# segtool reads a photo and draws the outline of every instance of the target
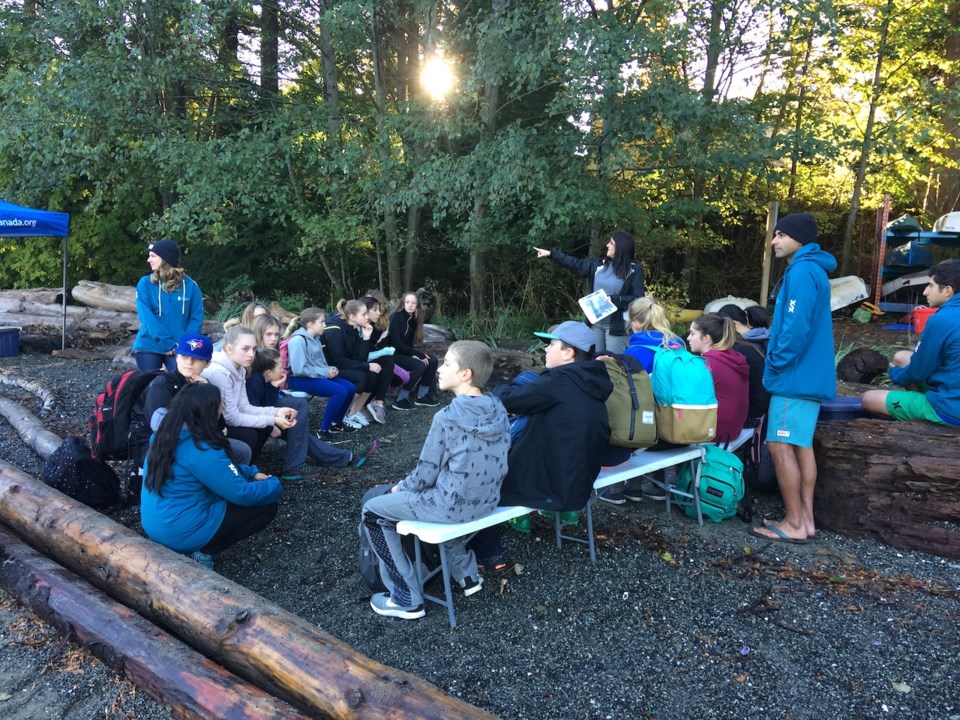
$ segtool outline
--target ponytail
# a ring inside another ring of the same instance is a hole
[[[723,317],[716,313],[707,313],[694,320],[692,324],[699,332],[710,337],[713,349],[720,350],[727,350],[732,348],[737,339],[736,326],[732,319]]]

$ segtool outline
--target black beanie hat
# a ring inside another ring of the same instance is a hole
[[[162,258],[166,263],[172,267],[178,267],[180,259],[180,250],[177,244],[171,240],[167,239],[154,242],[148,245],[148,252],[152,252]]]
[[[818,239],[817,223],[814,217],[808,213],[794,213],[783,217],[776,224],[775,229],[792,238],[802,245],[810,243],[816,243]]]

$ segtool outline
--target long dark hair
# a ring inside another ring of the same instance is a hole
[[[423,343],[423,328],[424,322],[422,302],[416,292],[410,291],[403,294],[398,305],[391,314],[391,319],[397,315],[401,315],[405,318],[412,318],[415,322],[415,328],[413,342],[413,347],[420,347]],[[413,315],[408,314],[404,309],[405,300],[407,296],[413,296],[417,301],[417,309]]]
[[[145,481],[147,488],[156,495],[161,495],[163,486],[171,476],[177,448],[179,444],[181,430],[186,426],[193,438],[194,445],[201,450],[201,443],[223,450],[230,456],[228,440],[219,427],[220,390],[210,383],[187,383],[176,395],[155,434],[147,456],[147,474]]]
[[[615,253],[613,258],[605,258],[604,264],[612,263],[615,276],[623,281],[629,276],[632,271],[632,265],[634,260],[635,240],[634,236],[624,231],[613,231],[610,237],[614,240],[615,246]]]

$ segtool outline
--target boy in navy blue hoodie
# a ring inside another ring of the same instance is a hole
[[[895,383],[901,386],[916,385],[923,391],[901,390],[871,390],[864,394],[862,401],[864,409],[876,414],[898,420],[923,420],[936,423],[960,426],[960,296],[960,262],[948,261],[934,266],[930,271],[930,278],[924,293],[930,307],[939,309],[927,322],[915,352],[903,351],[897,353],[890,364],[889,377]]]
[[[836,260],[817,244],[817,227],[815,219],[807,213],[796,213],[782,217],[776,226],[772,246],[776,256],[787,259],[788,263],[777,295],[763,379],[765,388],[771,393],[767,439],[785,508],[783,521],[767,522],[752,531],[758,538],[788,543],[806,543],[816,532],[813,514],[813,501],[817,472],[812,442],[821,402],[833,400],[836,394],[833,333],[828,274],[837,268]]]

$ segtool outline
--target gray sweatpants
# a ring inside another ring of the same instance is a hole
[[[396,531],[396,523],[401,520],[437,521],[436,517],[428,517],[410,505],[414,493],[398,491],[373,498],[366,502],[362,511],[362,525],[379,560],[381,578],[395,604],[405,607],[415,607],[423,602],[422,588],[417,583],[413,559],[405,554],[401,541],[401,537]],[[453,581],[459,581],[467,577],[478,577],[475,554],[466,548],[466,541],[461,538],[444,544],[444,548]]]

